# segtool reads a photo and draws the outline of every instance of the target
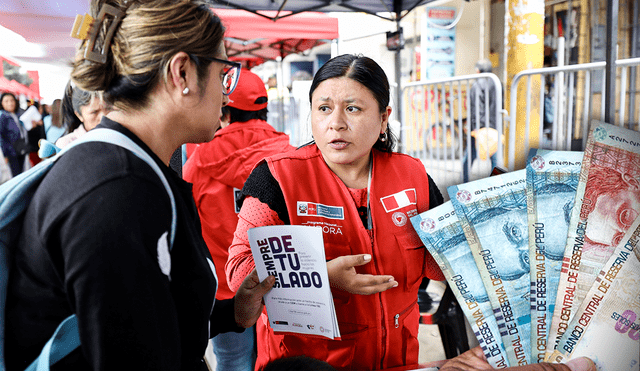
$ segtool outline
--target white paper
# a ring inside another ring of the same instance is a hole
[[[264,297],[270,325],[275,332],[289,332],[321,336],[337,340],[340,336],[329,282],[321,227],[279,225],[253,228],[247,231],[259,279],[264,280],[269,274],[277,277],[274,286]]]
[[[42,119],[42,117],[38,110],[35,106],[30,106],[20,117],[19,119],[23,124],[26,129],[26,130],[30,130],[34,127],[32,121],[38,121]]]

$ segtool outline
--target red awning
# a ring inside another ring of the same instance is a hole
[[[0,92],[10,92],[12,87],[11,86],[9,80],[8,80],[2,76],[0,76]]]
[[[40,97],[39,93],[34,92],[24,85],[21,84],[14,80],[9,80],[2,76],[0,76],[0,92],[10,92],[17,96],[23,95],[30,99],[35,99],[39,101]]]
[[[262,16],[242,10],[224,9],[212,9],[221,18],[226,28],[225,37],[225,44],[228,56],[233,60],[244,61],[250,68],[267,60],[274,60],[279,56],[283,58],[290,54],[299,53],[331,40],[338,38],[338,20],[323,13],[307,12],[294,15],[280,19],[276,22]],[[265,16],[274,17],[277,12],[264,12]]]
[[[227,28],[226,37],[227,53],[235,60],[251,61],[251,67],[262,62],[306,50],[330,40],[338,38],[338,20],[323,13],[306,12],[281,18],[274,22],[266,17],[275,17],[278,13],[274,11],[264,11],[265,17],[247,11],[234,9],[213,9],[220,17]],[[0,6],[0,24],[23,36],[28,41],[44,45],[46,56],[39,58],[20,58],[24,60],[34,62],[54,62],[65,66],[72,60],[79,41],[69,36],[76,15],[88,12],[88,2],[84,0],[67,0],[60,2],[49,0],[10,0],[7,5]],[[279,12],[281,17],[292,12]]]

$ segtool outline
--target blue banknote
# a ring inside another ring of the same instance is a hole
[[[526,169],[516,171],[468,183],[448,187],[448,192],[463,229],[491,303],[506,351],[508,360],[511,366],[528,364],[531,358],[530,329],[531,325],[530,308],[530,274],[527,218],[526,187]]]
[[[450,201],[411,218],[412,225],[429,251],[441,268],[477,339],[490,365],[495,368],[507,368],[508,364],[504,347],[493,311],[479,272],[461,226]]]
[[[583,152],[557,151],[532,149],[526,166],[527,180],[526,184],[528,215],[531,294],[531,328],[532,362],[544,362],[547,347],[548,336],[555,305],[558,283],[560,277],[569,224],[580,174]]]

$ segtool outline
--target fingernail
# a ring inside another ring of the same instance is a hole
[[[370,254],[365,254],[363,257],[364,261],[370,261],[372,257],[371,256]]]
[[[575,371],[596,371],[596,368],[594,363],[589,358],[585,357],[578,357],[580,358],[572,359],[565,363],[566,366],[570,368],[570,370]]]

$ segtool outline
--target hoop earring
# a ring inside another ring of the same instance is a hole
[[[183,95],[187,95],[189,92],[190,91],[188,87],[185,87],[185,88],[182,92]]]

